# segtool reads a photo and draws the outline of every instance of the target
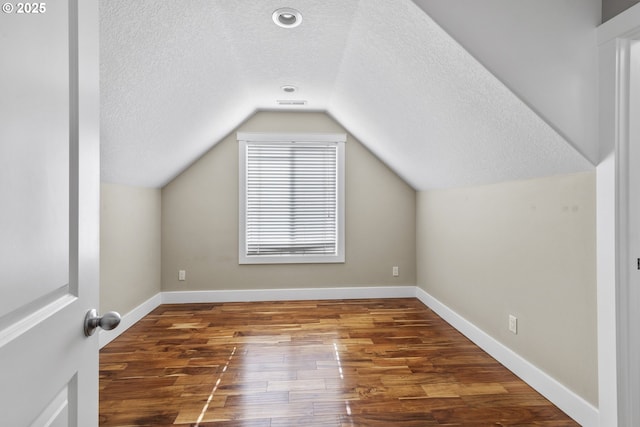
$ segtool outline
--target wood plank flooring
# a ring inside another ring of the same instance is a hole
[[[526,426],[578,426],[574,421],[415,299],[355,300],[162,305],[100,351],[100,426],[261,427],[300,426]]]

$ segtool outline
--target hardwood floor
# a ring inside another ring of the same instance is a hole
[[[101,350],[100,361],[100,426],[171,426],[190,427],[369,426],[578,426],[570,418],[415,299],[359,300],[162,305]]]

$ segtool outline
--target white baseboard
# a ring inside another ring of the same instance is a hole
[[[588,427],[598,427],[599,419],[599,410],[553,378],[501,343],[420,288],[416,288],[416,297],[456,329],[497,360],[532,387],[583,426]]]
[[[245,290],[192,291],[184,291],[162,292],[162,303],[196,303],[219,302],[239,302],[272,301],[301,300],[321,299],[325,300],[338,299],[381,298],[392,298],[415,297],[416,286],[373,286],[369,287],[349,287],[315,288],[305,289],[301,288],[289,289]]]
[[[291,289],[245,290],[191,291],[160,292],[124,315],[119,326],[112,331],[99,330],[99,348],[103,347],[113,340],[161,304],[182,303],[240,302],[301,300],[322,299],[326,300],[337,299],[382,298],[392,298],[415,297],[415,286],[371,286],[373,287],[317,288],[305,289],[301,288]]]
[[[99,330],[99,347],[102,348],[121,334],[161,304],[162,304],[162,294],[158,293],[141,304],[126,314],[122,315],[122,319],[118,327],[110,331],[104,330]]]

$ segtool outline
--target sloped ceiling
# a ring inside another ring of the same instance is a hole
[[[295,110],[327,111],[417,190],[472,185],[589,170],[594,166],[562,136],[446,33],[425,12],[410,1],[334,0],[291,0],[286,4],[270,0],[257,1],[197,0],[170,2],[155,0],[101,0],[101,107],[102,179],[108,182],[154,187],[163,186],[258,109],[283,110],[275,101],[283,99],[304,99],[308,104]],[[301,26],[291,29],[280,28],[270,19],[274,10],[284,6],[297,8],[304,15]],[[299,91],[290,95],[281,90],[281,85],[296,85]]]
[[[598,162],[598,105],[597,92],[598,54],[596,36],[596,28],[601,20],[602,0],[518,0],[413,0],[418,5],[485,67],[590,160]]]

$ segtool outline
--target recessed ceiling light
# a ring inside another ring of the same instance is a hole
[[[289,93],[294,93],[297,89],[297,87],[292,85],[283,85],[285,86],[281,86],[281,88],[284,92]]]
[[[298,26],[302,21],[302,17],[301,13],[297,10],[292,8],[280,8],[273,12],[272,18],[275,24],[281,27],[286,28],[293,28]]]

